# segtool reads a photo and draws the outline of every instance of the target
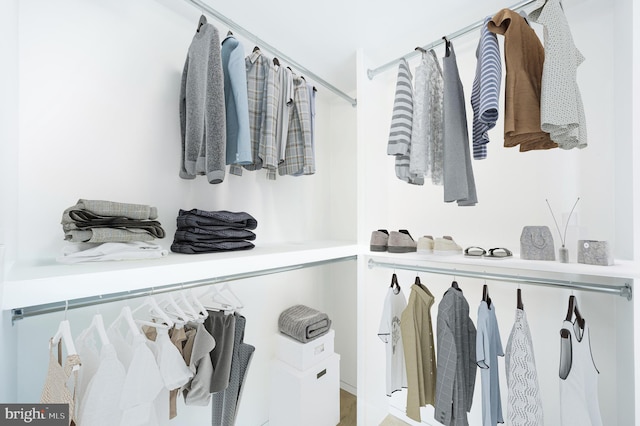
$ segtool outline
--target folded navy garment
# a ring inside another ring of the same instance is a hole
[[[254,230],[257,226],[257,220],[252,216],[245,212],[231,212],[223,210],[219,211],[206,211],[197,209],[193,209],[188,211],[180,209],[177,221],[178,228],[187,227],[197,227],[220,226],[225,226],[233,228]]]
[[[176,253],[189,254],[209,253],[216,252],[246,250],[254,248],[254,243],[242,240],[240,241],[205,242],[188,242],[190,243],[175,242],[175,240],[171,246],[171,251]]]
[[[253,232],[247,230],[237,229],[228,229],[224,230],[211,232],[194,232],[183,230],[177,230],[175,234],[174,241],[179,242],[204,242],[227,241],[255,240],[256,236]]]

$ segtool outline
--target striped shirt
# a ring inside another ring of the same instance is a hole
[[[243,165],[246,170],[260,170],[262,167],[262,159],[258,155],[263,114],[266,109],[266,102],[267,76],[269,68],[269,58],[265,57],[258,48],[245,58],[249,116],[251,149],[252,151],[253,164]],[[236,175],[242,175],[242,168],[238,165],[232,165],[230,169],[230,173]]]
[[[413,115],[413,100],[412,75],[406,60],[402,59],[399,65],[392,118],[391,123],[387,151],[387,155],[396,155],[395,164],[396,177],[409,183],[421,185],[424,183],[424,176],[420,176],[410,173],[410,148],[412,131]]]
[[[473,111],[473,159],[485,159],[487,155],[487,149],[486,145],[489,141],[488,131],[494,127],[498,118],[498,102],[501,79],[501,63],[499,47],[496,35],[488,30],[487,23],[491,20],[491,16],[485,18],[476,52],[477,62],[476,72],[471,95],[471,104]]]

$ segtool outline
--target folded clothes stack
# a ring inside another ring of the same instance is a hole
[[[331,321],[327,314],[304,305],[294,305],[281,313],[278,322],[279,331],[284,334],[289,336],[298,341],[306,343],[319,337],[329,332],[331,325]]]
[[[193,254],[253,249],[254,244],[250,242],[256,239],[256,234],[251,231],[257,228],[257,220],[249,214],[244,212],[214,211],[207,211],[196,209],[186,211],[181,209],[177,218],[177,230],[170,250],[177,253]]]
[[[165,256],[169,253],[158,245],[149,243],[157,238],[164,238],[165,233],[159,221],[155,220],[158,216],[156,207],[139,204],[135,204],[98,200],[90,200],[80,199],[75,205],[66,209],[63,213],[61,222],[65,236],[65,240],[77,244],[64,247],[62,255],[57,260],[63,263],[76,263],[90,261],[145,259]]]

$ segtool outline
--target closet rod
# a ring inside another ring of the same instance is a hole
[[[499,281],[565,288],[579,290],[583,290],[618,295],[626,298],[630,301],[632,298],[632,290],[631,285],[627,282],[620,286],[581,282],[577,282],[565,280],[546,279],[505,274],[467,271],[462,271],[454,269],[438,268],[415,265],[408,265],[376,261],[371,258],[368,263],[369,268],[380,267],[430,273],[460,277],[487,279]]]
[[[415,50],[411,52],[376,68],[367,70],[367,77],[371,80],[380,73],[385,71],[398,63],[403,59],[409,60],[420,53],[419,51]],[[484,18],[455,32],[447,36],[448,40],[452,40],[480,28],[484,22]],[[525,0],[508,8],[517,11],[535,2],[537,0]],[[441,38],[423,46],[423,49],[428,50],[436,47],[444,43],[444,40]]]
[[[12,324],[17,320],[34,316],[73,309],[86,307],[147,296],[160,294],[216,284],[221,283],[297,270],[339,262],[358,259],[356,255],[347,256],[306,263],[265,269],[256,271],[221,276],[175,284],[119,292],[73,299],[12,309]]]
[[[203,12],[212,16],[227,26],[233,31],[238,33],[251,40],[262,49],[269,51],[279,59],[291,65],[303,74],[308,76],[313,80],[347,101],[350,102],[353,107],[357,107],[357,100],[334,86],[275,48],[225,16],[220,13],[201,0],[185,0],[198,8]]]

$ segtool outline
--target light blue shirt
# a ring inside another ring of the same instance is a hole
[[[224,78],[224,89],[226,113],[226,132],[227,136],[226,155],[226,164],[237,164],[244,165],[253,163],[251,146],[247,86],[245,60],[242,45],[230,34],[222,43],[221,53]]]

